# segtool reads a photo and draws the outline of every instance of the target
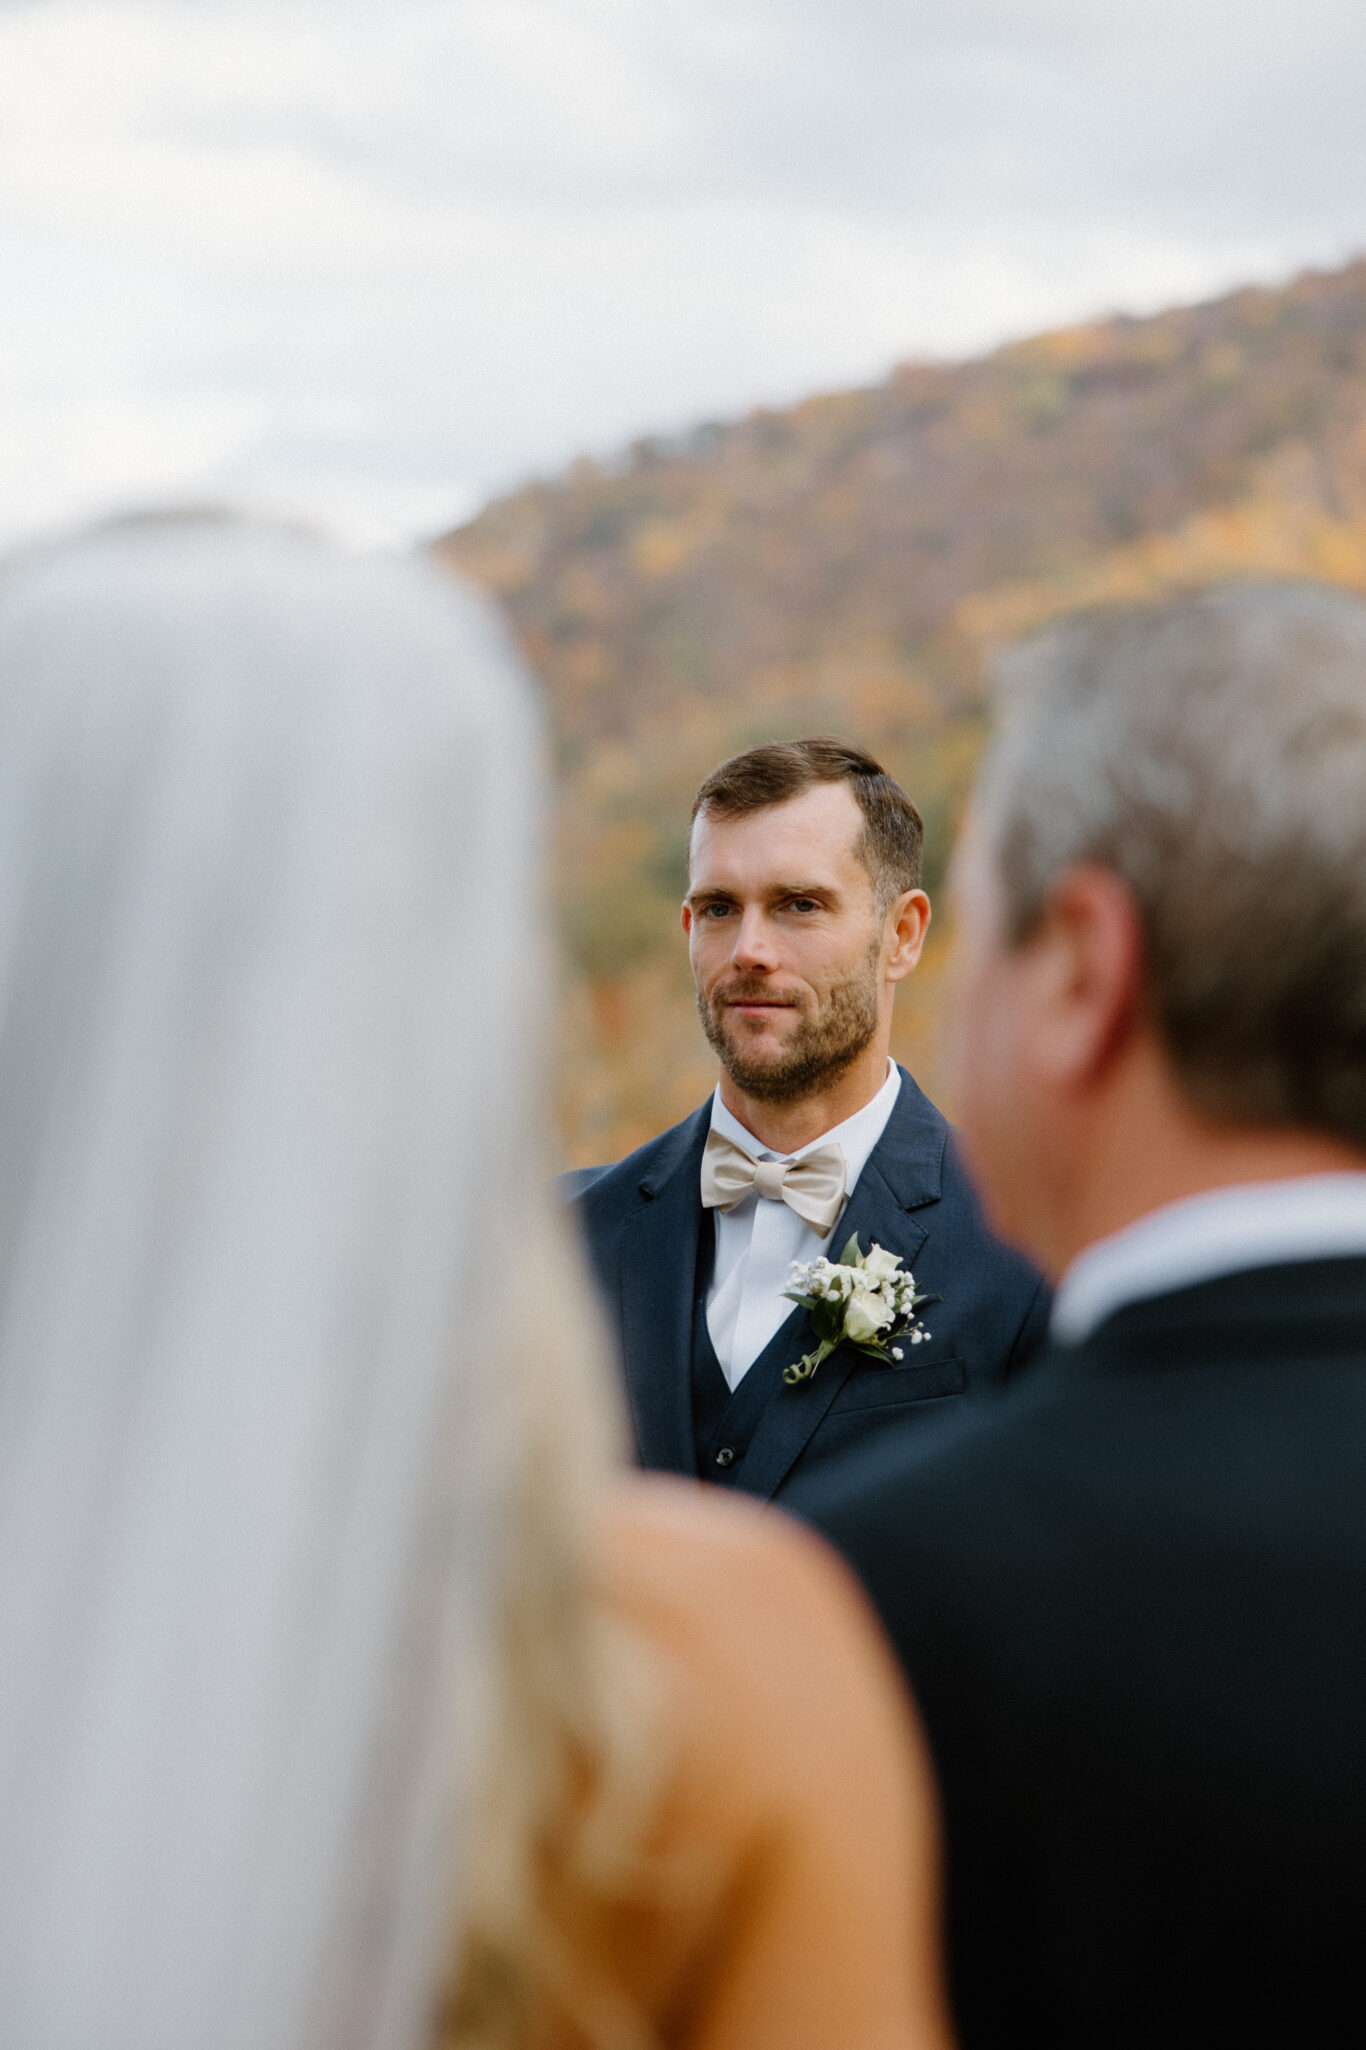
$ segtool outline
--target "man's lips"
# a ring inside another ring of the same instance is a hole
[[[765,1015],[780,1010],[797,1008],[793,1001],[767,997],[740,996],[736,997],[723,997],[721,1001],[726,1009],[748,1015]]]

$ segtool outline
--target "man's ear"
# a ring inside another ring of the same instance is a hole
[[[902,893],[889,909],[885,930],[891,937],[891,948],[885,973],[888,981],[897,982],[908,976],[918,964],[932,916],[929,898],[923,890],[916,889]]]
[[[1112,870],[1086,863],[1065,872],[1051,891],[1036,929],[1024,944],[1034,956],[1031,975],[1037,1033],[1035,1054],[1041,1068],[1060,1084],[1075,1087],[1100,1079],[1129,1041],[1141,1009],[1144,943],[1141,916],[1130,890]]]
[[[683,933],[690,938],[693,924],[693,916],[690,905],[685,901],[681,908],[681,922]]]

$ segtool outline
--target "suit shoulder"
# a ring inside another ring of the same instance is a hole
[[[573,1203],[581,1196],[599,1179],[610,1171],[610,1165],[597,1165],[566,1170],[551,1177],[550,1187],[560,1202],[566,1205]]]
[[[678,1124],[655,1136],[616,1163],[594,1169],[573,1171],[556,1179],[563,1199],[589,1228],[616,1215],[626,1203],[637,1200],[642,1184],[648,1186],[673,1170],[697,1139],[701,1123],[708,1118],[709,1103]]]

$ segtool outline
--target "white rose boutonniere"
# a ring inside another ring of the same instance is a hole
[[[902,1267],[899,1257],[874,1244],[864,1256],[854,1235],[846,1245],[837,1263],[824,1258],[810,1263],[793,1262],[785,1296],[809,1309],[819,1343],[814,1351],[783,1371],[784,1382],[793,1386],[811,1380],[821,1363],[844,1342],[889,1366],[903,1357],[903,1348],[892,1341],[903,1338],[914,1346],[929,1336],[916,1314],[925,1304],[941,1299],[918,1291],[913,1275]]]

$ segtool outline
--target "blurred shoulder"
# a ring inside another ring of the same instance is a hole
[[[599,1514],[599,1572],[607,1601],[701,1678],[724,1674],[729,1698],[791,1703],[799,1689],[813,1714],[824,1699],[836,1717],[847,1709],[851,1696],[880,1696],[892,1681],[892,1664],[869,1603],[853,1573],[824,1539],[774,1509],[685,1480],[649,1474],[620,1481]]]
[[[622,1598],[658,1602],[692,1599],[699,1591],[719,1592],[718,1583],[770,1595],[778,1600],[839,1599],[848,1592],[846,1571],[824,1543],[802,1525],[742,1495],[734,1495],[676,1476],[631,1474],[616,1479],[598,1513],[602,1569]]]
[[[649,1650],[663,1686],[660,1732],[668,1767],[656,1841],[669,1870],[688,1874],[690,1913],[671,1907],[657,1940],[654,1983],[668,1990],[651,2011],[694,2014],[705,2024],[685,2039],[726,2050],[888,2050],[895,2044],[947,2045],[937,1948],[938,1832],[933,1782],[915,1714],[889,1649],[857,1584],[823,1542],[773,1509],[685,1481],[646,1475],[614,1488],[597,1530],[605,1604]],[[634,1924],[620,1947],[638,1974],[649,1951]]]

